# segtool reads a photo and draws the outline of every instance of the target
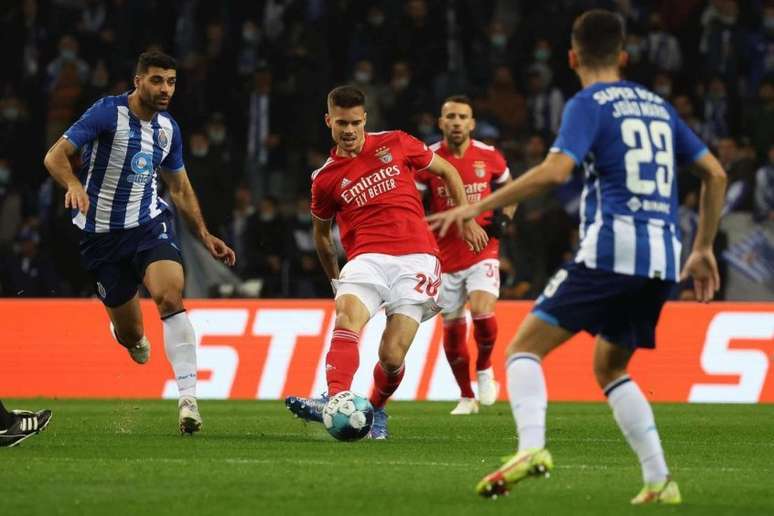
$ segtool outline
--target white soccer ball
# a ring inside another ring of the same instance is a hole
[[[373,419],[373,408],[367,399],[350,391],[343,391],[331,397],[326,404],[322,413],[324,426],[333,437],[339,440],[348,441],[357,440],[366,436],[370,430]]]

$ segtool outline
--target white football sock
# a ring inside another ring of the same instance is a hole
[[[509,395],[513,416],[516,422],[518,437],[518,451],[534,448],[545,448],[545,422],[547,403],[547,391],[540,359],[537,355],[529,353],[517,353],[510,356],[507,361],[507,379]]]
[[[182,311],[162,319],[165,350],[167,357],[173,368],[179,391],[179,396],[196,396],[197,368],[196,345],[194,330],[186,313]]]
[[[630,446],[636,453],[640,462],[645,483],[656,483],[665,480],[669,473],[651,407],[638,385],[626,375],[612,382],[605,387],[604,392],[613,411],[614,417]]]

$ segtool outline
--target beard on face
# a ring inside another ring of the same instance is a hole
[[[149,92],[140,90],[140,99],[145,106],[149,109],[156,111],[164,111],[167,109],[169,101],[172,98],[169,96],[164,96],[161,94],[154,95]],[[161,101],[166,99],[166,102]]]

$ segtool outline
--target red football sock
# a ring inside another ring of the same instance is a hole
[[[491,356],[497,336],[497,322],[494,313],[473,316],[474,331],[474,335],[478,348],[478,354],[476,364],[477,371],[485,370],[491,367]]]
[[[443,334],[443,344],[446,357],[461,391],[461,397],[466,398],[475,398],[471,385],[470,370],[470,359],[467,347],[467,322],[465,318],[461,318],[448,320],[444,322]]]
[[[389,398],[399,386],[403,378],[405,369],[403,364],[397,371],[391,372],[386,371],[379,361],[374,367],[374,387],[370,399],[370,401],[374,408],[383,408]]]
[[[326,357],[326,375],[328,387],[328,395],[332,396],[342,391],[350,389],[353,377],[359,365],[359,351],[358,347],[359,333],[344,329],[334,329],[330,348]]]

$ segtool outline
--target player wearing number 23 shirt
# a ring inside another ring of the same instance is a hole
[[[583,166],[585,180],[580,209],[580,246],[573,263],[565,266],[551,279],[506,351],[506,373],[509,397],[518,432],[518,452],[477,484],[476,491],[485,497],[503,494],[519,480],[552,470],[554,461],[546,448],[545,421],[547,393],[541,360],[581,330],[596,336],[593,364],[595,380],[605,395],[621,431],[639,459],[645,486],[630,502],[680,504],[681,494],[667,467],[652,411],[637,383],[627,374],[627,366],[637,348],[655,348],[655,329],[663,306],[676,281],[682,277],[693,279],[697,300],[708,302],[720,284],[712,246],[720,218],[726,180],[721,165],[679,117],[667,101],[639,84],[622,80],[619,68],[627,63],[624,28],[619,16],[606,10],[591,10],[578,17],[573,25],[569,62],[584,88],[567,103],[558,136],[545,160],[476,205],[457,208],[431,216],[431,223],[443,235],[452,223],[458,224],[485,211],[518,202],[565,182],[576,166]],[[680,242],[677,227],[677,166],[694,162],[693,171],[700,176],[702,187],[697,234],[681,275],[680,266]]]

